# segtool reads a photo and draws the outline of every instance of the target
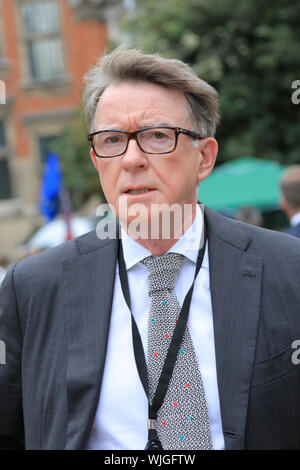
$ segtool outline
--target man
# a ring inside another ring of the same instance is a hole
[[[300,165],[292,165],[286,169],[282,175],[280,182],[281,192],[281,206],[283,210],[288,218],[290,222],[290,227],[286,228],[284,232],[289,234],[300,238]]]
[[[299,402],[300,372],[297,346],[300,335],[299,309],[300,245],[298,239],[231,220],[197,204],[197,185],[211,174],[218,153],[214,134],[218,117],[215,91],[181,62],[122,48],[105,56],[86,76],[85,101],[92,161],[98,171],[104,193],[120,224],[120,236],[104,238],[102,228],[62,245],[17,263],[9,269],[0,294],[0,338],[6,343],[6,364],[0,367],[1,412],[0,443],[3,448],[80,449],[283,449],[300,448],[300,406]],[[170,214],[170,223],[163,227],[162,218]]]

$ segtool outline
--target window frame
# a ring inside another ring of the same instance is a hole
[[[27,73],[29,81],[33,83],[45,83],[54,81],[55,82],[66,78],[66,63],[63,43],[61,19],[61,5],[60,0],[19,0],[19,13],[25,57]],[[28,31],[22,8],[26,5],[31,5],[43,3],[49,2],[56,5],[58,14],[57,16],[58,20],[56,30],[45,32],[32,32]],[[42,41],[50,40],[55,39],[59,41],[59,48],[61,56],[61,65],[60,70],[56,73],[51,73],[48,75],[42,76],[39,72],[38,60],[33,58],[32,51],[32,46]]]

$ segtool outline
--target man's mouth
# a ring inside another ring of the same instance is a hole
[[[125,192],[127,194],[140,194],[152,191],[154,189],[143,188],[145,189],[130,189]]]

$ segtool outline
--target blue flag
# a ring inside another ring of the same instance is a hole
[[[46,156],[45,166],[40,193],[40,212],[49,220],[53,220],[60,210],[60,194],[62,183],[62,175],[58,156],[55,152],[51,152]]]

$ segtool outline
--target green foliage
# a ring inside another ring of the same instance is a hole
[[[98,174],[91,160],[89,153],[89,143],[87,139],[87,132],[86,127],[82,113],[78,112],[74,122],[65,128],[61,137],[56,141],[55,148],[59,155],[63,173],[64,185],[69,190],[74,210],[78,209],[82,204],[86,203],[91,196],[95,194],[99,194],[104,199],[103,193],[100,184]]]
[[[137,15],[132,19],[123,21],[122,28],[131,38],[131,45],[139,47],[148,52],[158,52],[166,56],[179,58],[191,65],[199,76],[214,86],[219,91],[221,122],[216,136],[220,146],[218,163],[244,155],[273,159],[285,164],[300,162],[300,105],[293,104],[291,100],[292,90],[291,85],[294,80],[300,80],[300,3],[286,0],[257,0],[253,2],[246,0],[165,0],[161,3],[154,0],[139,0]]]

